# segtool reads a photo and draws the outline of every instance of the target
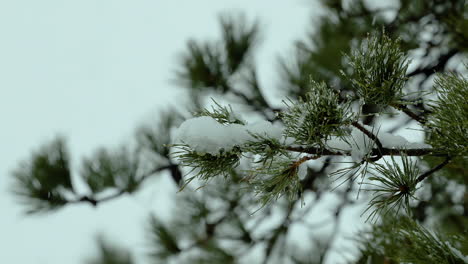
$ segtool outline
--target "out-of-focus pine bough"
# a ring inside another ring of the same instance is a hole
[[[124,248],[117,246],[105,239],[101,235],[97,239],[99,252],[97,256],[90,259],[86,261],[86,264],[133,264],[135,263],[134,259],[132,255],[129,251]]]
[[[100,236],[97,239],[99,252],[97,256],[86,261],[86,264],[134,264],[135,262],[133,257],[131,253],[127,249],[117,246]]]
[[[88,188],[87,193],[76,190],[73,183],[69,152],[62,138],[53,141],[36,152],[14,172],[14,192],[30,213],[46,213],[74,203],[87,203],[96,206],[103,202],[137,191],[145,180],[168,171],[177,185],[184,188],[179,197],[174,219],[167,224],[154,215],[149,220],[149,257],[156,263],[331,263],[330,256],[339,233],[343,210],[363,201],[369,204],[363,216],[371,220],[372,228],[355,234],[354,243],[359,249],[342,257],[353,263],[468,263],[468,214],[466,185],[468,145],[468,85],[466,59],[468,43],[468,6],[465,1],[401,0],[399,5],[373,8],[359,0],[345,1],[323,1],[324,14],[306,39],[296,43],[294,59],[281,59],[281,90],[287,99],[282,107],[270,104],[258,79],[254,56],[259,40],[260,26],[244,17],[226,16],[221,19],[221,40],[216,42],[190,41],[176,74],[178,83],[188,88],[197,120],[211,121],[230,145],[225,147],[211,138],[212,149],[205,145],[201,149],[190,142],[176,142],[170,130],[181,125],[183,117],[175,111],[163,112],[156,126],[144,126],[137,130],[135,146],[110,150],[102,149],[83,161],[78,177]],[[242,103],[272,123],[250,123],[242,118],[242,114],[215,102],[213,107],[204,109],[206,95],[228,96],[236,103]],[[129,252],[115,249],[99,239],[100,255],[88,263],[134,263]],[[425,135],[427,145],[411,143],[391,134],[416,123]],[[330,206],[327,219],[317,220],[315,208],[331,193],[340,201]],[[294,241],[292,229],[302,229],[309,239]],[[316,236],[314,231],[331,225],[331,236]],[[383,132],[381,123],[405,119]],[[191,168],[190,174],[182,177],[183,165]],[[199,182],[204,188],[192,189]],[[364,196],[356,200],[356,193]]]

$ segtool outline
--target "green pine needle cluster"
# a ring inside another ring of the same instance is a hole
[[[440,151],[454,156],[458,155],[463,156],[468,156],[468,79],[454,73],[439,75],[435,82],[435,87],[438,97],[436,103],[432,108],[432,112],[429,118],[428,127],[433,130],[429,138],[429,142]]]
[[[97,243],[98,241],[98,246],[99,254],[92,259],[85,262],[88,264],[133,264],[135,263],[133,259],[132,254],[126,249],[112,244],[105,240],[101,237],[99,237]]]
[[[390,213],[383,223],[373,227],[373,230],[367,233],[359,239],[363,251],[363,255],[368,257],[361,263],[367,263],[372,260],[372,256],[384,256],[399,263],[427,264],[428,263],[453,264],[464,264],[468,259],[454,245],[468,242],[460,236],[446,238],[427,229],[408,217],[392,217]]]
[[[287,155],[287,151],[284,148],[284,146],[278,139],[266,137],[266,136],[258,134],[250,134],[255,139],[249,142],[242,146],[242,151],[245,152],[251,153],[255,155],[255,163],[259,163],[264,165],[273,163],[274,158],[280,155]]]
[[[27,208],[26,213],[38,213],[56,210],[69,203],[86,202],[96,205],[100,199],[105,200],[118,194],[131,193],[137,190],[147,175],[147,170],[143,170],[137,155],[123,148],[116,151],[110,151],[103,149],[96,152],[94,156],[83,160],[80,171],[80,176],[89,192],[81,194],[74,188],[71,178],[70,160],[65,140],[61,138],[56,138],[41,148],[27,161],[22,164],[14,173],[14,180],[13,192]],[[107,197],[102,194],[109,189],[114,190],[114,194]]]
[[[348,103],[340,103],[339,95],[323,82],[317,82],[310,80],[310,89],[305,98],[296,103],[292,102],[286,103],[287,109],[280,116],[285,126],[285,135],[294,138],[298,144],[308,145],[319,144],[330,136],[341,136],[347,134],[343,126],[350,123],[352,119]]]
[[[297,161],[283,156],[280,156],[273,160],[273,162],[268,166],[262,166],[252,170],[250,172],[253,178],[252,183],[256,192],[260,197],[260,202],[264,205],[276,200],[281,197],[284,196],[292,201],[297,200],[300,196],[302,192],[302,186],[298,175],[299,167],[304,160]]]
[[[222,54],[217,46],[209,43],[204,44],[200,44],[194,41],[190,41],[188,44],[188,53],[182,58],[184,67],[183,71],[179,72],[179,77],[185,85],[201,90],[208,87],[223,91],[226,89],[227,81],[223,68],[223,62],[221,58]]]
[[[220,20],[222,31],[224,50],[226,51],[225,58],[228,73],[233,74],[243,65],[258,40],[259,28],[257,23],[247,23],[245,16],[238,17],[228,16],[223,16]]]
[[[96,152],[95,155],[84,160],[82,165],[81,176],[95,195],[107,189],[111,189],[124,190],[128,192],[134,192],[138,186],[139,180],[139,176],[137,173],[139,164],[127,150],[123,149],[114,152],[110,152],[104,148]]]
[[[404,52],[400,49],[399,40],[393,40],[384,33],[377,35],[373,35],[363,42],[360,47],[347,56],[351,69],[351,73],[347,74],[343,72],[343,74],[351,84],[358,98],[362,99],[367,104],[371,104],[383,107],[393,104],[399,105],[403,96],[403,89],[407,79],[406,74],[408,66],[408,61]]]
[[[191,169],[190,173],[194,172],[196,175],[189,179],[189,182],[197,177],[203,180],[208,180],[213,177],[218,176],[222,176],[227,177],[239,163],[241,152],[239,148],[235,148],[229,152],[220,153],[219,155],[214,155],[207,153],[200,153],[193,150],[187,145],[173,145],[180,150],[174,152],[174,154],[182,165]]]
[[[236,124],[245,125],[245,122],[234,113],[231,106],[228,107],[220,105],[219,103],[214,100],[211,101],[216,105],[211,107],[211,111],[205,108],[197,113],[194,114],[194,116],[207,116],[211,117],[217,121],[218,123],[225,124]]]
[[[40,150],[33,154],[30,160],[22,164],[13,174],[15,180],[13,188],[14,193],[27,208],[27,213],[36,213],[54,210],[59,208],[67,203],[67,194],[74,191],[71,180],[70,163],[69,155],[63,138],[59,138],[44,146]]]
[[[172,142],[171,133],[171,129],[176,126],[180,124],[182,120],[182,116],[174,109],[170,109],[159,114],[159,121],[152,123],[144,124],[139,127],[136,132],[136,141],[138,145],[139,150],[143,151],[147,151],[157,157],[163,160],[166,159],[170,159],[169,152],[170,154],[170,148],[169,146]]]
[[[373,220],[377,216],[381,216],[385,217],[389,212],[398,213],[402,207],[408,215],[411,214],[409,204],[411,199],[415,199],[414,194],[416,190],[417,180],[420,173],[419,167],[417,163],[413,161],[407,155],[401,155],[401,166],[394,156],[391,156],[391,162],[385,160],[383,164],[374,164],[368,171],[372,176],[368,178],[369,182],[365,184],[373,187],[366,189],[372,192],[373,196],[366,211],[371,211],[371,212],[367,219]]]
[[[149,220],[149,229],[150,239],[152,246],[153,250],[149,255],[156,260],[165,260],[172,256],[179,254],[181,250],[178,244],[177,239],[173,233],[159,220],[155,216],[151,216]]]
[[[192,40],[188,44],[188,52],[181,57],[183,68],[176,73],[183,85],[199,90],[214,89],[219,92],[226,93],[229,89],[229,80],[231,76],[240,70],[243,66],[248,64],[251,52],[258,40],[259,29],[257,23],[247,23],[245,17],[221,17],[221,22],[223,38],[220,42],[200,43]]]

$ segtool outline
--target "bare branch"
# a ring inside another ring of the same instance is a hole
[[[375,142],[378,151],[376,156],[372,158],[370,158],[370,161],[374,162],[378,160],[383,156],[382,152],[383,150],[383,146],[379,139],[370,131],[368,130],[357,122],[353,122],[352,125],[358,129],[366,135]]]
[[[423,125],[426,123],[426,119],[424,117],[420,116],[413,112],[405,105],[390,105],[394,108],[403,112],[414,120],[415,120]]]
[[[424,173],[419,176],[418,177],[416,181],[418,183],[422,181],[429,176],[434,173],[441,169],[450,162],[451,158],[448,156],[446,156],[446,159],[441,163],[428,171]]]
[[[439,156],[443,157],[445,154],[434,153],[434,149],[430,148],[401,149],[399,148],[382,148],[381,150],[377,149],[372,149],[371,154],[375,156],[379,155],[379,152],[383,156],[400,156],[404,154],[408,156],[424,156],[428,155],[433,156]],[[289,151],[296,152],[312,154],[323,156],[351,156],[351,151],[343,152],[335,151],[322,148],[318,147],[294,146],[289,146],[284,149]]]
[[[121,189],[115,193],[99,199],[97,199],[91,196],[87,195],[82,196],[75,200],[71,200],[67,202],[70,203],[82,203],[80,202],[88,203],[95,207],[99,204],[103,202],[109,201],[117,198],[128,192],[127,190],[123,189]],[[146,180],[148,178],[156,173],[160,172],[164,170],[172,170],[179,165],[174,164],[170,164],[168,165],[159,167],[149,172],[143,176],[139,179],[139,184]]]

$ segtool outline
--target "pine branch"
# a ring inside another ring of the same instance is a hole
[[[373,104],[384,107],[392,103],[400,101],[403,95],[403,88],[407,79],[405,75],[409,64],[406,54],[400,49],[400,39],[394,40],[390,38],[383,32],[380,34],[375,34],[370,36],[367,40],[362,42],[360,48],[346,56],[352,69],[351,73],[347,73],[342,70],[342,75],[347,78],[357,96],[363,100],[366,104]]]
[[[294,138],[296,143],[308,145],[319,143],[328,136],[342,136],[347,133],[342,125],[350,123],[354,118],[354,114],[350,110],[350,102],[340,102],[339,95],[324,82],[316,82],[310,79],[310,89],[304,98],[300,98],[299,102],[294,102],[290,100],[284,104],[288,107],[280,116],[285,126],[284,135]]]
[[[377,149],[373,149],[370,154],[377,157],[380,153],[383,156],[401,156],[402,153],[408,156],[424,156],[429,155],[438,157],[445,156],[445,154],[441,154],[434,152],[434,149],[430,148],[416,148],[412,149],[388,148],[382,148],[381,150]],[[351,152],[342,152],[330,150],[318,147],[294,146],[285,147],[286,150],[294,152],[306,153],[311,154],[323,156],[351,156]]]
[[[418,122],[423,125],[426,123],[426,119],[423,117],[418,115],[410,110],[406,105],[396,104],[391,104],[392,107],[403,112],[414,120]]]
[[[437,93],[437,100],[436,104],[432,106],[432,112],[426,125],[427,128],[431,129],[428,140],[431,145],[439,149],[453,157],[458,156],[464,156],[468,155],[468,106],[467,102],[468,94],[468,79],[464,76],[453,73],[439,75],[434,81],[434,87]],[[464,69],[468,69],[467,64]]]
[[[99,254],[93,258],[85,262],[88,264],[134,264],[135,262],[133,257],[131,253],[128,249],[115,245],[107,240],[100,236],[99,236],[97,240],[98,245],[99,249]]]
[[[434,231],[426,229],[426,228],[412,219],[406,216],[400,217],[395,214],[389,214],[387,218],[383,218],[382,224],[374,226],[372,230],[363,233],[357,240],[361,248],[361,254],[365,256],[380,255],[386,256],[397,263],[413,263],[417,264],[436,263],[452,264],[465,263],[467,258],[453,245],[459,245],[466,244],[466,238],[453,236],[449,237]]]
[[[375,135],[357,122],[352,122],[351,124],[362,132],[375,142],[375,143],[377,147],[377,152],[378,150],[377,156],[370,158],[370,161],[374,162],[382,158],[383,145],[382,144],[376,135]]]
[[[75,203],[88,203],[95,207],[104,202],[105,202],[118,198],[123,195],[130,192],[126,189],[121,189],[115,193],[101,198],[97,199],[92,196],[86,195],[80,197],[74,200],[70,200],[66,202],[72,204]],[[170,170],[172,173],[175,168],[178,168],[178,165],[174,164],[170,164],[165,166],[159,167],[149,172],[141,177],[138,182],[137,185],[139,185],[151,176],[155,174],[156,173],[161,172],[165,170]]]
[[[420,171],[418,164],[405,155],[402,155],[401,160],[401,164],[395,160],[392,155],[390,163],[386,159],[383,164],[374,164],[370,171],[371,177],[367,178],[371,181],[363,183],[363,184],[371,187],[365,190],[372,192],[373,197],[370,201],[368,206],[363,214],[370,210],[372,211],[366,219],[373,221],[376,217],[381,216],[383,217],[392,211],[398,214],[401,208],[405,209],[407,215],[411,214],[409,205],[410,199],[414,199],[414,193],[416,190],[417,181],[416,180]]]
[[[179,244],[177,235],[158,219],[154,215],[150,215],[149,222],[148,231],[150,235],[150,242],[153,248],[150,256],[156,260],[166,260],[170,257],[177,255],[182,252],[182,250]]]
[[[260,166],[259,168],[255,168],[250,171],[251,175],[255,178],[252,182],[253,185],[257,187],[256,190],[259,194],[262,205],[266,205],[271,201],[275,200],[284,195],[291,201],[298,199],[302,193],[302,186],[300,182],[298,174],[300,165],[309,160],[319,158],[316,156],[305,156],[298,160],[294,160],[288,157],[276,157],[269,166]]]
[[[446,156],[446,158],[443,162],[424,173],[417,177],[416,181],[418,183],[422,181],[432,174],[438,171],[448,164],[450,162],[451,158],[450,156]]]

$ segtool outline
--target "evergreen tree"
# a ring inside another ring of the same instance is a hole
[[[141,127],[136,134],[137,146],[98,150],[95,155],[83,161],[79,176],[89,188],[89,193],[78,193],[71,182],[70,160],[65,141],[59,138],[43,146],[14,173],[14,190],[29,214],[48,213],[74,203],[88,203],[95,206],[112,199],[137,191],[147,179],[168,171],[181,190],[173,221],[167,223],[154,216],[150,216],[147,228],[152,249],[149,255],[154,263],[326,263],[332,263],[329,258],[343,219],[343,211],[359,203],[368,204],[362,216],[372,226],[350,237],[358,253],[351,255],[344,253],[344,259],[351,263],[468,263],[468,214],[466,188],[468,145],[468,86],[466,53],[468,45],[468,4],[463,0],[401,0],[397,6],[374,8],[360,0],[344,1],[322,1],[326,14],[320,18],[307,38],[296,43],[293,57],[285,55],[280,62],[281,90],[284,94],[283,105],[273,105],[259,82],[254,57],[260,26],[242,16],[221,17],[221,40],[204,42],[190,41],[181,61],[176,80],[189,91],[193,102],[189,113],[172,110],[162,113],[158,125]],[[110,245],[99,239],[100,255],[88,263],[134,263],[129,252]],[[311,212],[331,193],[339,200],[329,208],[330,217],[322,224]],[[292,234],[294,228],[308,231],[320,229],[323,225],[331,225],[331,235],[296,241]],[[393,133],[415,126],[424,137],[424,143],[413,143]],[[246,108],[234,110],[228,103],[244,104]]]

